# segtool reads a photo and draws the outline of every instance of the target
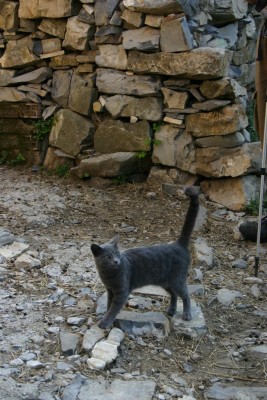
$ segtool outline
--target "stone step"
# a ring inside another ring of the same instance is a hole
[[[63,393],[62,400],[89,400],[87,399],[101,400],[105,399],[112,400],[122,399],[133,400],[139,399],[146,400],[151,400],[156,388],[156,382],[150,380],[136,381],[138,380],[130,381],[124,381],[120,380],[108,381],[102,378],[96,379],[98,380],[88,379],[77,375],[69,385],[64,389]]]

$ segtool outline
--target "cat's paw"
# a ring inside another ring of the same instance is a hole
[[[103,319],[102,319],[97,323],[99,324],[97,324],[99,328],[103,329],[107,329],[109,328],[111,324],[110,324],[106,321]]]
[[[173,317],[175,315],[176,311],[175,309],[171,308],[170,307],[167,311],[167,315],[170,315],[168,316]]]
[[[182,318],[183,320],[188,321],[192,320],[192,316],[191,313],[183,313]]]

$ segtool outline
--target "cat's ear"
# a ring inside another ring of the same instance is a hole
[[[91,246],[91,250],[94,256],[97,256],[101,254],[103,250],[102,247],[96,244],[92,244]]]
[[[118,244],[119,239],[119,235],[118,234],[112,238],[109,243],[112,245],[114,245],[114,246]]]

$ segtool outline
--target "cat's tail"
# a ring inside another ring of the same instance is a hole
[[[185,189],[185,194],[190,197],[190,202],[189,207],[187,211],[182,230],[178,239],[178,243],[179,243],[185,246],[188,246],[198,213],[199,207],[199,200],[200,188],[197,186],[190,186]]]

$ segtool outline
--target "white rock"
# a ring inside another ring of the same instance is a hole
[[[41,266],[41,261],[35,258],[28,254],[23,254],[19,256],[15,262],[15,267],[18,268],[24,268],[29,269],[39,267]]]
[[[67,319],[67,323],[70,325],[74,325],[79,326],[83,324],[86,320],[86,318],[84,317],[70,317]]]
[[[242,297],[244,296],[238,291],[232,290],[231,290],[223,288],[223,289],[218,290],[217,296],[218,302],[225,306],[230,306],[231,304],[235,299],[235,298]]]
[[[104,369],[106,365],[106,362],[103,360],[96,358],[89,358],[87,361],[87,365],[88,365],[90,369]]]
[[[31,361],[27,361],[26,365],[28,365],[26,366],[33,369],[37,369],[45,367],[44,366],[44,364],[37,360],[29,360]]]
[[[27,362],[31,360],[35,360],[37,356],[36,355],[35,353],[29,352],[25,352],[27,353],[23,353],[20,358],[25,362]]]
[[[8,245],[0,248],[0,255],[1,255],[7,259],[8,259],[19,256],[21,254],[29,249],[29,245],[21,242],[14,242],[10,245]]]
[[[209,247],[205,239],[203,238],[197,238],[194,243],[194,249],[196,260],[196,264],[200,266],[204,266],[210,268],[213,266],[213,248]]]
[[[258,284],[256,283],[261,284],[263,282],[261,278],[253,277],[246,277],[245,279],[244,277],[243,283],[250,284]]]
[[[105,331],[100,328],[96,325],[93,325],[90,329],[85,332],[83,340],[82,345],[83,350],[88,352],[91,351],[94,346],[97,342],[105,337]]]
[[[109,343],[105,341],[104,341],[96,344],[92,351],[92,357],[104,360],[106,363],[110,363],[115,360],[118,355],[118,353],[117,346],[111,343]]]
[[[107,339],[108,343],[114,344],[118,346],[119,346],[123,339],[124,339],[125,335],[123,331],[118,328],[113,328],[110,332]]]
[[[10,361],[10,363],[11,366],[19,366],[24,365],[24,363],[22,359],[21,358],[17,358]]]

